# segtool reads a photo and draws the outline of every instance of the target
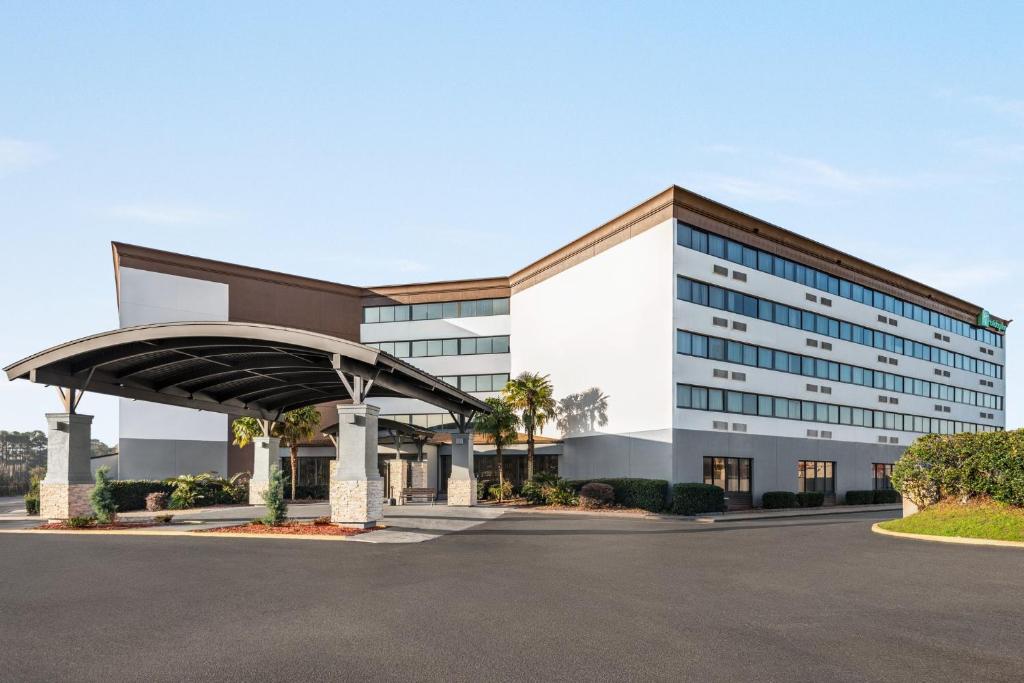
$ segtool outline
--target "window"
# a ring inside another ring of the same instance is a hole
[[[446,318],[475,317],[509,314],[510,307],[508,298],[489,299],[404,305],[373,306],[363,307],[363,324],[391,322],[428,320]]]
[[[752,490],[752,459],[745,458],[703,457],[704,483],[718,486],[728,493],[745,493],[749,494]]]
[[[872,463],[873,473],[873,490],[892,490],[891,480],[893,464],[883,463]]]
[[[800,460],[798,464],[798,492],[822,492],[827,496],[835,494],[835,463],[828,461],[808,461]]]
[[[917,305],[827,274],[817,270],[713,234],[680,222],[677,226],[677,243],[681,246],[748,266],[773,275],[895,314],[998,347],[1004,346],[1002,336],[984,328],[929,310]]]
[[[365,343],[368,346],[393,355],[399,358],[468,355],[498,353],[509,353],[509,336],[490,337],[475,337],[456,339],[439,339]]]

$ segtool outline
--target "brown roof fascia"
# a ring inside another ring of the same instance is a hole
[[[365,288],[241,265],[118,242],[112,242],[115,269],[120,266],[171,274],[176,274],[182,270],[199,271],[213,276],[220,275],[246,278],[351,296],[364,296],[369,292]],[[217,281],[215,276],[210,280]]]
[[[367,291],[373,293],[362,300],[365,305],[386,305],[390,303],[408,304],[492,298],[506,298],[510,296],[509,278],[503,276],[492,278],[392,285],[368,287]]]

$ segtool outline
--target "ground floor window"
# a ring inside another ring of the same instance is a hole
[[[885,463],[873,463],[873,490],[892,490],[891,475],[892,477],[893,464]]]
[[[703,457],[704,483],[718,486],[727,492],[736,493],[749,493],[751,489],[752,460],[748,458]]]
[[[527,479],[527,458],[525,454],[506,454],[503,457],[504,479],[511,482],[513,486],[518,487]],[[488,455],[474,454],[474,472],[477,479],[497,482],[499,479],[496,455]],[[535,473],[558,474],[558,456],[549,454],[534,454]]]
[[[798,464],[798,492],[821,492],[827,495],[835,495],[835,463],[830,461],[808,461],[800,460]]]
[[[328,489],[330,463],[334,457],[299,457],[297,461],[296,498],[301,499],[311,498],[318,499],[326,499]],[[290,481],[291,469],[289,457],[282,457],[281,462],[281,470],[286,480],[286,492],[290,493]]]

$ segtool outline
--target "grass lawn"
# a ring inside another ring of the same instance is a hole
[[[964,506],[950,500],[934,505],[907,518],[884,522],[878,525],[887,530],[900,532],[942,536],[953,536],[1013,541],[1024,541],[1024,509],[993,502],[973,502]]]

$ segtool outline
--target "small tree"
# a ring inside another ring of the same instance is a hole
[[[490,437],[495,445],[497,466],[499,476],[498,497],[499,501],[504,499],[506,490],[504,477],[503,458],[503,447],[514,442],[518,435],[517,429],[520,424],[520,419],[511,403],[503,397],[490,397],[484,400],[492,407],[492,412],[488,414],[480,414],[475,421],[475,430]]]
[[[556,403],[553,397],[553,388],[548,375],[531,372],[524,372],[510,380],[502,391],[503,395],[515,409],[521,411],[523,424],[527,435],[527,478],[532,480],[534,473],[535,432],[543,430],[546,422],[554,416],[556,411]]]
[[[286,518],[286,509],[284,498],[283,476],[280,467],[275,464],[270,468],[268,487],[264,495],[264,502],[267,512],[262,521],[269,526],[279,526]]]
[[[111,524],[115,521],[116,513],[116,506],[113,492],[113,488],[107,475],[109,468],[104,466],[98,469],[95,476],[95,485],[90,494],[90,504],[98,522],[102,524]]]

